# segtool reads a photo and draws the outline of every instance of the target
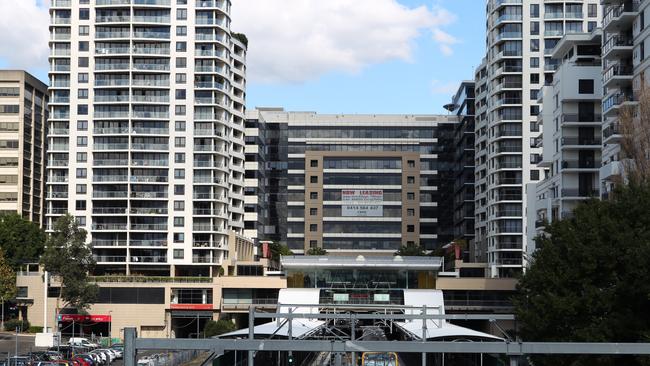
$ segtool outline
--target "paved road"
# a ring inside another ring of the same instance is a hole
[[[34,345],[35,336],[31,335],[20,335],[17,337],[13,334],[6,332],[0,332],[0,357],[2,358],[6,357],[7,353],[11,356],[14,356],[16,352],[16,340],[18,344],[18,354],[22,354],[38,350]]]

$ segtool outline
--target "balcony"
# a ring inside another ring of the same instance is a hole
[[[635,16],[637,15],[640,1],[635,0],[633,1],[628,1],[622,4],[616,6],[612,6],[606,9],[603,19],[603,31],[610,32],[614,28],[623,29],[631,25]]]
[[[562,189],[561,192],[561,196],[564,198],[578,198],[595,197],[599,197],[599,191],[596,189]]]
[[[164,24],[166,23],[170,23],[170,19],[171,20],[169,16],[152,16],[134,15],[133,18],[133,23],[160,23]]]
[[[107,134],[126,134],[129,132],[128,127],[107,127],[103,128],[99,127],[97,127],[93,129],[93,133],[102,135]]]
[[[98,103],[111,102],[128,102],[129,100],[129,96],[127,95],[97,95],[97,93],[94,97],[94,101]]]
[[[97,86],[128,86],[129,84],[129,79],[95,79],[94,85]]]
[[[133,54],[144,54],[163,55],[169,55],[170,53],[170,49],[168,48],[156,47],[135,47],[133,52],[135,53]]]
[[[127,166],[128,164],[128,160],[126,159],[96,159],[94,160],[93,161],[93,166]]]
[[[143,118],[164,119],[168,119],[169,117],[169,112],[147,111],[133,111],[133,118]]]
[[[128,15],[113,15],[109,16],[97,16],[96,19],[96,23],[129,23],[130,21],[130,16]]]
[[[589,124],[591,123],[596,124],[600,124],[602,119],[602,115],[598,114],[571,114],[564,113],[562,116],[562,123],[575,123],[579,125],[582,124]]]
[[[105,231],[114,230],[127,230],[127,224],[125,223],[93,223],[91,229],[93,230],[102,231],[107,230]]]
[[[128,31],[116,31],[114,32],[95,32],[95,38],[98,39],[104,39],[123,38],[130,38],[130,32]]]
[[[603,106],[602,108],[605,115],[609,114],[609,112],[615,112],[619,107],[625,103],[636,103],[636,99],[631,92],[628,93],[624,92],[622,93],[618,93],[613,95],[609,97],[603,102]]]
[[[71,7],[71,0],[52,0],[51,2],[51,6],[54,7],[63,7],[67,8]]]
[[[158,80],[156,79],[133,79],[133,86],[139,86],[168,87],[169,85],[169,80],[167,79]]]
[[[163,239],[155,240],[157,239],[141,240],[133,240],[133,239],[129,241],[130,246],[147,247],[166,247],[167,245],[167,240],[161,240]]]
[[[603,131],[603,135],[604,141],[602,141],[606,144],[617,143],[621,141],[622,135],[620,129],[620,125],[617,123],[612,123],[606,127]]]
[[[132,143],[132,149],[137,150],[161,150],[165,151],[169,150],[169,145],[167,144],[163,144],[143,143]]]
[[[618,35],[614,35],[605,42],[603,46],[602,53],[605,58],[619,58],[626,57],[632,52],[633,48],[633,39],[630,37],[622,36]]]
[[[155,199],[165,199],[169,198],[167,192],[140,192],[135,191],[131,192],[131,198],[136,198]]]
[[[565,14],[565,18],[576,19],[582,19],[583,17],[583,13],[581,12],[566,12]],[[574,32],[577,33],[581,33],[579,32]]]
[[[50,145],[50,149],[56,151],[63,151],[67,152],[69,149],[69,145],[67,144],[59,144],[53,143],[55,144]]]
[[[199,8],[219,8],[225,10],[226,6],[225,1],[219,0],[196,0],[196,7]]]
[[[596,147],[600,148],[602,143],[602,139],[595,137],[586,138],[574,137],[562,137],[561,142],[562,146],[585,146]]]
[[[133,0],[134,5],[147,5],[166,6],[170,6],[170,0]]]
[[[166,231],[168,226],[166,225],[168,224],[131,224],[130,226],[131,230],[146,231]]]
[[[56,18],[51,18],[50,21],[51,24],[60,25],[66,25],[71,24],[71,18],[67,17],[54,17]]]
[[[118,246],[124,246],[128,245],[126,240],[114,239],[94,239],[91,242],[92,247],[105,246],[113,247]]]
[[[631,82],[633,74],[633,66],[629,65],[614,65],[609,68],[603,73],[603,86],[606,87],[611,82],[615,82],[619,83],[627,81]]]
[[[67,199],[69,196],[68,192],[49,192],[47,196],[48,198],[55,199]]]
[[[92,194],[93,198],[127,198],[128,196],[128,192],[126,191],[102,191],[94,190]]]
[[[563,170],[568,169],[582,169],[597,170],[598,168],[595,161],[591,160],[576,160],[571,159],[567,160],[563,160],[561,164],[561,166]]]
[[[68,135],[70,131],[69,129],[65,128],[53,128],[48,130],[49,134],[54,135]]]
[[[67,167],[69,163],[68,160],[50,160],[47,162],[47,166],[50,167]]]
[[[219,263],[218,258],[213,258],[206,256],[193,256],[192,259],[192,263]]]
[[[98,55],[106,55],[123,54],[127,54],[127,56],[130,52],[130,48],[128,47],[97,47],[99,48],[95,48],[95,54]]]
[[[127,62],[125,63],[112,63],[108,64],[102,63],[96,63],[95,66],[95,70],[98,71],[106,71],[125,70],[129,70],[130,66],[131,65]],[[128,80],[127,78],[127,82],[128,84]]]
[[[127,111],[101,111],[95,110],[93,114],[94,118],[109,119],[115,119],[113,118],[121,119],[125,119],[129,118],[129,112]]]
[[[168,63],[163,64],[153,63],[135,63],[133,66],[134,70],[145,71],[169,71],[170,67]]]
[[[143,207],[142,207],[133,207],[130,209],[130,213],[136,215],[167,215],[168,213],[168,209],[166,208]]]
[[[544,17],[544,19],[562,19],[564,16],[564,12],[560,11],[551,11],[549,12],[545,12]]]
[[[143,159],[133,159],[132,161],[132,165],[137,166],[147,166],[164,167],[169,165],[169,164],[168,160],[163,160]]]
[[[93,178],[93,182],[127,182],[128,180],[128,176],[126,175],[94,175]]]
[[[93,207],[92,213],[95,214],[117,214],[122,215],[127,213],[127,209],[124,207]]]
[[[70,81],[68,80],[54,80],[51,86],[54,88],[69,88],[70,86]]]
[[[130,4],[130,0],[96,0],[96,5],[100,6],[109,5],[126,5]]]
[[[166,263],[167,261],[167,257],[165,256],[144,256],[132,255],[131,258],[131,263]]]
[[[168,182],[168,177],[166,176],[156,176],[152,175],[148,176],[142,175],[133,175],[130,180],[131,182],[146,183],[164,183]]]
[[[161,32],[143,31],[134,31],[134,38],[139,38],[160,39],[170,39],[170,33]]]
[[[122,263],[126,262],[126,256],[118,256],[98,255],[93,255],[94,260],[98,263]]]

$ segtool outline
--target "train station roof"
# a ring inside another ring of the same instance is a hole
[[[397,269],[420,270],[440,270],[442,263],[442,257],[416,256],[365,256],[361,255],[357,256],[336,256],[325,255],[321,256],[281,256],[281,264],[284,269],[319,268],[324,269]]]

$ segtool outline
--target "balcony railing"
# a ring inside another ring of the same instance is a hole
[[[148,54],[165,55],[169,55],[170,53],[170,49],[168,48],[156,47],[135,47],[134,49],[134,53],[137,54]]]
[[[168,230],[167,229],[167,224],[131,224],[130,227],[133,230],[158,231]]]
[[[93,207],[93,214],[126,214],[128,208],[124,207]]]
[[[93,178],[93,182],[124,182],[128,181],[128,176],[126,175],[94,175]]]
[[[92,224],[92,230],[127,230],[127,224],[125,223],[96,223]]]
[[[126,31],[117,31],[113,32],[96,32],[95,34],[95,38],[99,39],[116,38],[129,38],[130,36],[130,32]]]
[[[166,176],[155,176],[133,175],[135,176],[131,176],[130,180],[131,182],[150,183],[164,183],[168,182],[168,177]]]
[[[153,71],[168,71],[171,69],[170,68],[169,64],[146,63],[135,63],[134,65],[134,69],[136,70]]]
[[[170,6],[170,0],[133,0],[135,5],[155,5],[166,6]]]
[[[130,0],[96,0],[96,5],[126,5],[130,4]]]
[[[562,197],[598,197],[599,195],[599,191],[595,189],[562,189],[561,192]]]
[[[127,191],[100,191],[94,190],[93,193],[93,198],[125,198],[129,195]]]
[[[130,22],[130,16],[128,15],[113,15],[109,16],[97,16],[96,18],[96,22],[99,23],[106,23],[110,22],[117,23],[117,22],[122,23],[126,23]]]
[[[154,199],[159,198],[166,199],[169,195],[165,192],[141,192],[133,191],[135,192],[131,192],[131,198],[150,198]]]
[[[633,76],[633,66],[625,65],[613,65],[603,73],[603,82],[605,83],[614,77],[619,76]]]
[[[166,247],[167,245],[167,240],[162,240],[151,239],[147,240],[130,240],[129,243],[132,246],[138,246],[143,247],[141,246],[156,247]]]
[[[617,6],[613,6],[607,9],[603,18],[603,27],[607,27],[611,21],[619,17],[626,12],[637,12],[640,2],[641,1],[629,1]]]
[[[625,102],[631,102],[635,101],[635,97],[630,93],[619,93],[614,95],[613,95],[606,99],[603,103],[603,111],[606,112],[610,109],[621,104]]]
[[[141,143],[133,143],[131,147],[135,150],[168,150],[170,145],[166,144],[161,144]]]
[[[132,207],[130,210],[131,214],[146,215],[165,215],[168,213],[168,209],[166,208],[141,207]]]
[[[566,160],[563,160],[561,164],[562,168],[565,169],[592,169],[597,168],[595,161],[585,160],[577,160],[570,159]]]
[[[132,255],[131,258],[131,263],[136,263],[140,262],[147,263],[166,263],[167,261],[167,256],[144,256]]]
[[[114,239],[93,239],[90,243],[94,246],[124,246],[128,245],[126,240]]]
[[[564,137],[561,139],[561,143],[563,146],[568,145],[590,146],[593,145],[601,145],[602,140],[599,138],[590,138],[568,137]]]
[[[124,166],[128,165],[128,159],[96,159],[94,160],[93,161],[93,165],[96,166]]]
[[[96,262],[113,263],[117,263],[126,262],[126,256],[117,256],[97,255],[93,255],[94,258]]]
[[[633,38],[629,37],[614,35],[607,40],[604,44],[602,53],[607,54],[612,48],[617,47],[633,47]]]
[[[166,16],[146,16],[134,15],[133,18],[133,22],[137,22],[156,23],[170,23],[170,17]]]
[[[162,39],[170,39],[170,33],[161,32],[145,31],[134,31],[134,38],[141,38]]]
[[[158,166],[160,167],[169,165],[169,161],[167,160],[141,159],[133,159],[132,161],[132,165],[139,166]]]
[[[129,131],[128,127],[107,127],[105,128],[97,127],[93,129],[93,133],[96,134],[125,134],[129,132]]]
[[[562,121],[565,122],[595,122],[599,123],[603,117],[599,114],[566,114],[566,113],[562,115]]]

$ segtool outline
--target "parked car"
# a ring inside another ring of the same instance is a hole
[[[74,338],[70,338],[68,342],[70,345],[79,346],[92,349],[98,348],[99,346],[95,343],[90,342],[87,338],[79,337],[72,337]]]
[[[29,366],[31,362],[30,358],[26,356],[13,356],[8,359],[8,366]]]

